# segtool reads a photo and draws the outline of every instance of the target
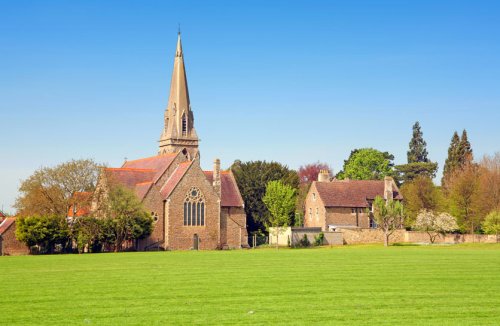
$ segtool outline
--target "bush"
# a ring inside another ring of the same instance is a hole
[[[324,237],[324,233],[322,232],[320,232],[317,237],[316,235],[314,238],[315,240],[314,239],[314,244],[315,246],[319,246],[323,245]]]
[[[304,234],[302,238],[299,242],[299,247],[308,247],[310,246],[310,242],[307,236],[307,234]]]

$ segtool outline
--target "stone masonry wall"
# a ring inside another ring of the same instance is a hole
[[[226,244],[230,248],[235,248],[248,247],[248,236],[246,226],[246,216],[243,207],[222,207],[221,222],[221,240],[222,244]]]
[[[0,238],[0,255],[24,255],[29,254],[29,248],[23,243],[17,240],[15,237],[16,226],[14,222],[4,233]]]
[[[193,248],[193,238],[196,233],[199,238],[199,249],[216,249],[220,247],[219,237],[220,217],[220,200],[213,187],[206,178],[198,163],[194,162],[172,193],[168,199],[167,208],[167,237],[166,244],[168,249],[176,250],[178,249],[185,250]],[[183,205],[187,192],[194,186],[199,188],[205,198],[205,226],[183,226]]]

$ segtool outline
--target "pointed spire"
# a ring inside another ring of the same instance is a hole
[[[171,82],[169,98],[165,114],[164,129],[160,141],[160,153],[169,153],[176,152],[184,148],[187,140],[189,147],[195,147],[197,151],[198,139],[194,126],[194,118],[191,109],[185,68],[183,54],[180,29],[179,29],[175,56]]]

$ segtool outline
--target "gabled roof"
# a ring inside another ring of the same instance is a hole
[[[229,171],[221,171],[221,206],[226,207],[243,207],[244,203],[240,193],[236,182],[231,172]],[[213,184],[213,171],[203,171],[206,177],[210,184]]]
[[[14,222],[15,224],[15,218],[13,217],[8,217],[3,220],[3,221],[0,225],[0,235],[3,235],[5,231],[7,231]]]
[[[76,208],[77,208],[76,214],[73,213],[73,204],[69,207],[67,216],[75,217],[79,217],[86,216],[90,213],[91,203],[92,192],[75,192],[73,195],[72,200],[77,204]]]
[[[190,161],[186,162],[180,163],[176,169],[169,178],[163,186],[160,191],[161,194],[164,199],[168,198],[177,185],[183,177],[188,170],[191,165],[192,165],[193,161]]]
[[[330,182],[314,182],[319,195],[326,207],[368,207],[368,201],[374,200],[376,196],[384,196],[384,180],[334,180]],[[394,192],[394,199],[401,200],[403,199],[397,188],[393,186]]]
[[[166,154],[164,155],[159,155],[151,157],[134,160],[130,161],[126,161],[121,168],[147,169],[157,171],[152,181],[157,182],[158,180],[168,168],[176,158],[177,154]]]
[[[104,172],[109,182],[113,183],[115,182],[120,184],[131,190],[135,190],[136,184],[146,182],[151,182],[154,178],[157,172],[151,169],[125,168],[105,168]]]

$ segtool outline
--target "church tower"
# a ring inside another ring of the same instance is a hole
[[[179,31],[178,37],[171,82],[169,98],[164,118],[164,128],[159,143],[159,155],[163,154],[176,153],[181,151],[191,159],[195,158],[198,154],[198,146],[199,140],[194,125],[194,117],[191,109],[186,75],[181,42],[181,36]]]

